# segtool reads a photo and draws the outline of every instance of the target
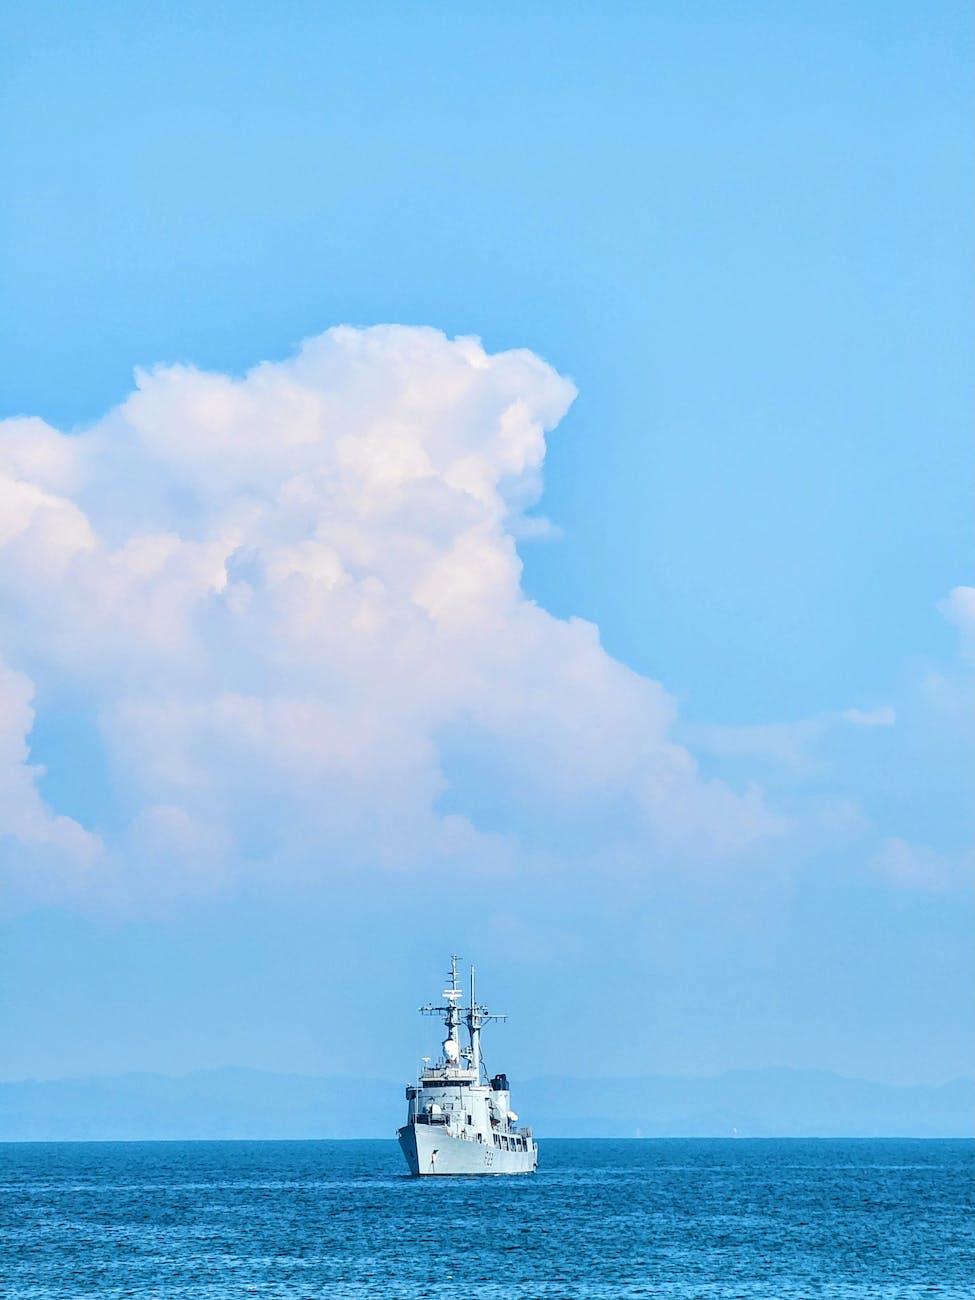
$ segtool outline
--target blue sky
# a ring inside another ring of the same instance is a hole
[[[7,1078],[235,1064],[386,1076],[408,1072],[424,1041],[411,1009],[435,990],[446,951],[475,956],[514,1018],[503,1037],[518,1073],[704,1073],[735,1066],[812,1065],[888,1080],[941,1080],[972,1071],[972,473],[972,15],[965,4],[256,6],[14,5],[1,62],[6,97],[1,416],[41,419],[10,433],[11,520],[56,496],[58,527],[29,518],[0,559],[0,660],[6,667],[4,895]],[[318,400],[374,479],[404,448],[366,440],[365,428],[411,429],[424,456],[448,427],[458,446],[385,517],[340,493],[336,470],[281,448]],[[324,538],[365,601],[383,583],[382,634],[360,642],[362,607],[324,601],[336,584],[306,548]],[[326,486],[316,505],[241,523],[302,474]],[[347,335],[289,359],[330,327],[392,324],[441,330]],[[396,556],[438,556],[439,596]],[[216,563],[226,586],[184,607],[194,580]],[[302,754],[244,750],[247,733],[281,746],[309,729]],[[515,451],[498,441],[499,411],[521,401]],[[447,489],[479,500],[460,563],[460,508]],[[458,457],[478,454],[484,478],[459,482]],[[312,741],[342,740],[343,775]],[[135,370],[164,366],[130,402]],[[299,598],[274,595],[284,564]]]

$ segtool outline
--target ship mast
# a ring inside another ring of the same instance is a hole
[[[471,993],[469,1006],[459,1006],[462,994],[458,981],[457,968],[460,958],[455,954],[451,954],[450,987],[443,990],[444,1005],[428,1004],[420,1008],[421,1014],[442,1016],[447,1030],[447,1035],[443,1043],[444,1063],[448,1069],[461,1068],[460,1026],[463,1018],[469,1032],[470,1048],[465,1054],[475,1083],[480,1083],[483,1066],[480,1041],[481,1029],[487,1023],[505,1020],[507,1016],[503,1014],[491,1014],[486,1007],[477,1003],[475,967],[471,966]]]
[[[501,1021],[508,1017],[504,1014],[491,1014],[486,1007],[478,1004],[476,998],[476,982],[475,967],[471,965],[471,989],[470,1006],[463,1009],[466,1013],[466,1021],[470,1038],[470,1063],[476,1084],[481,1082],[482,1064],[480,1040],[481,1030],[485,1023]]]
[[[457,1066],[460,1060],[460,1035],[461,1013],[458,1003],[462,995],[458,982],[457,969],[459,958],[457,954],[451,954],[450,987],[443,990],[443,995],[447,1005],[438,1005],[428,1004],[420,1008],[421,1014],[442,1016],[446,1025],[447,1035],[443,1045],[445,1059],[448,1065]]]

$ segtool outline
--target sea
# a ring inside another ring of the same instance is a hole
[[[910,1298],[975,1297],[975,1143],[963,1140],[646,1140],[542,1140],[536,1176],[412,1179],[393,1141],[24,1143],[0,1145],[0,1292],[5,1300],[48,1300],[83,1297],[218,1300],[252,1296],[285,1300],[436,1297],[440,1300],[607,1300],[611,1298]]]

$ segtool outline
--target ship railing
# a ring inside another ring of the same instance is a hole
[[[529,1139],[533,1139],[533,1131],[531,1127],[520,1127],[514,1130],[515,1134]]]
[[[431,1115],[421,1112],[415,1114],[415,1122],[419,1124],[446,1126],[449,1122],[449,1116],[445,1114]]]

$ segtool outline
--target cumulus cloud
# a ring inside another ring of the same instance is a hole
[[[44,837],[71,861],[101,859],[108,880],[136,871],[183,883],[196,874],[218,885],[242,872],[309,870],[322,874],[374,864],[404,868],[449,858],[479,868],[514,870],[525,852],[511,826],[482,824],[467,808],[442,809],[450,788],[445,737],[460,730],[489,753],[513,799],[541,801],[567,820],[621,807],[651,851],[724,858],[781,829],[755,786],[740,792],[702,775],[691,753],[672,739],[676,707],[665,689],[609,657],[590,622],[555,618],[524,595],[516,544],[539,493],[547,437],[574,400],[573,385],[528,350],[489,355],[475,338],[450,339],[429,328],[331,329],[284,362],[260,364],[241,378],[174,365],[138,373],[136,391],[83,435],[66,436],[33,419],[0,423],[0,633],[7,660],[40,683],[67,684],[97,715],[126,829],[100,845],[90,832],[44,808],[25,748],[30,724],[26,679],[13,672],[3,831],[23,845]]]
[[[14,671],[0,660],[0,854],[6,840],[6,853],[22,856],[25,849],[37,858],[75,864],[82,869],[89,867],[98,855],[101,847],[98,839],[70,818],[58,815],[46,806],[39,792],[37,782],[42,771],[30,764],[27,739],[33,727],[33,684],[24,674]]]

